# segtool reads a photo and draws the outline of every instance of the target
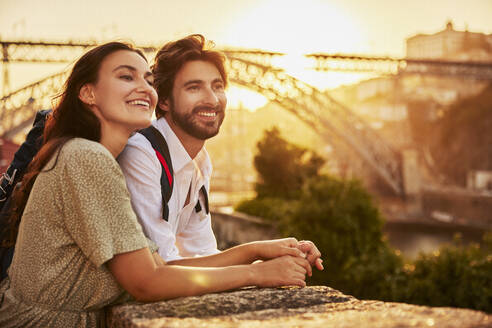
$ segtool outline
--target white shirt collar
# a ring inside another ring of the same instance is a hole
[[[169,125],[165,118],[161,118],[152,122],[152,125],[157,128],[166,139],[172,160],[173,171],[177,172],[190,163],[193,159],[189,155],[179,139]],[[206,151],[204,146],[197,155],[194,160],[200,170],[203,176],[210,177],[211,173],[211,162],[207,151]]]

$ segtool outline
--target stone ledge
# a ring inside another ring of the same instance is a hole
[[[108,326],[113,328],[134,327],[144,328],[185,327],[259,327],[263,328],[278,327],[357,327],[381,328],[426,327],[467,328],[492,327],[492,316],[482,312],[467,309],[447,308],[440,308],[376,301],[361,301],[326,286],[314,286],[303,288],[290,287],[276,288],[246,288],[229,292],[210,294],[202,296],[181,298],[164,302],[146,303],[130,303],[112,307],[108,311]]]

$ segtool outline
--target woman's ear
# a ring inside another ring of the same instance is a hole
[[[81,101],[87,105],[89,105],[90,106],[95,104],[95,98],[93,90],[91,84],[86,84],[84,85],[83,85],[79,92],[79,94],[78,96]]]

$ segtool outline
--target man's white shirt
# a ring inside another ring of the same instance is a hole
[[[124,150],[117,159],[125,176],[128,189],[130,193],[132,206],[147,236],[158,244],[161,257],[167,262],[185,257],[208,255],[218,253],[216,240],[211,227],[211,214],[206,214],[203,196],[199,191],[203,185],[209,193],[210,178],[212,171],[212,166],[207,151],[203,147],[195,158],[191,159],[185,149],[164,118],[151,122],[167,141],[174,173],[173,177],[174,181],[171,197],[168,203],[169,209],[169,217],[167,223],[162,217],[162,198],[160,181],[162,170],[161,165],[149,141],[138,132],[130,138]],[[202,210],[197,213],[195,207],[199,198]],[[190,191],[189,203],[185,205],[188,191]]]

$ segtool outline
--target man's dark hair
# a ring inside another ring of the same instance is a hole
[[[176,75],[186,62],[200,60],[212,63],[218,70],[226,87],[227,83],[227,76],[225,70],[225,57],[223,53],[211,49],[214,47],[214,43],[210,41],[206,41],[204,36],[197,34],[193,34],[179,40],[167,43],[160,49],[156,55],[152,69],[154,77],[154,86],[158,94],[159,102],[170,99],[172,95],[172,91]],[[163,117],[165,112],[158,105],[156,109],[156,118]]]

